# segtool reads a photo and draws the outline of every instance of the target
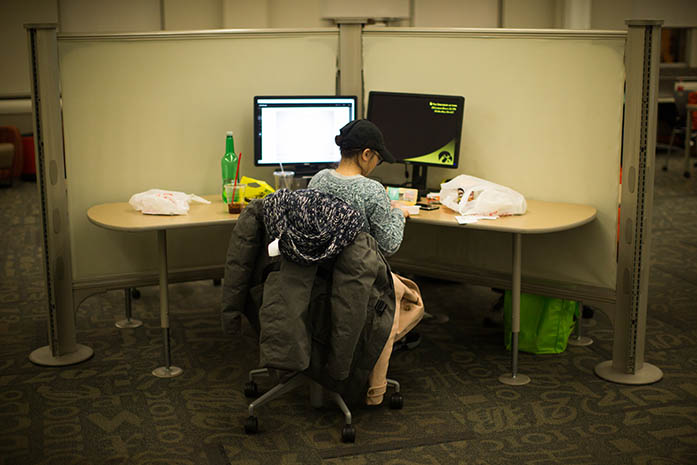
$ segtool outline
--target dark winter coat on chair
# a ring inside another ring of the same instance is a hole
[[[379,251],[376,241],[368,234],[363,232],[334,259],[315,265],[299,265],[282,257],[268,257],[267,244],[273,239],[267,236],[263,221],[262,201],[253,201],[244,210],[235,226],[230,240],[225,269],[222,314],[223,327],[229,332],[239,321],[239,315],[243,313],[259,333],[260,366],[304,373],[327,388],[339,393],[349,402],[363,402],[367,391],[368,376],[388,339],[395,311],[394,287],[388,263]]]

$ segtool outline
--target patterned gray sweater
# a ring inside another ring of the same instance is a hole
[[[343,200],[360,212],[364,220],[364,230],[375,238],[381,251],[386,255],[392,255],[398,250],[402,241],[405,222],[405,218],[400,210],[392,207],[384,187],[378,182],[360,175],[348,176],[341,175],[332,169],[326,169],[317,173],[308,184],[308,188],[313,188],[333,195]]]

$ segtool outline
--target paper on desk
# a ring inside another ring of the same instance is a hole
[[[497,215],[490,216],[474,215],[463,215],[461,216],[455,216],[455,218],[459,224],[469,224],[474,223],[480,220],[491,220],[499,218]]]

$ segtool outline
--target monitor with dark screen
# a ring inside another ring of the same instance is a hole
[[[431,166],[450,168],[457,168],[458,164],[464,108],[464,97],[458,96],[370,91],[369,96],[367,118],[380,128],[384,136],[386,146],[399,162],[414,165],[413,180],[413,187],[425,190],[426,174],[426,167]]]
[[[340,151],[334,140],[341,127],[355,119],[356,105],[356,96],[254,96],[255,166],[279,166],[283,164],[284,169],[293,170],[298,174],[311,174],[340,161]]]

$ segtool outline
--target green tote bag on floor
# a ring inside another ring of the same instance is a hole
[[[520,319],[519,350],[536,354],[554,354],[563,352],[566,348],[569,337],[575,326],[574,316],[578,317],[578,302],[574,301],[522,293],[520,304]],[[504,317],[505,339],[506,348],[510,350],[511,346],[511,320],[512,304],[511,291],[506,291],[504,302]]]

